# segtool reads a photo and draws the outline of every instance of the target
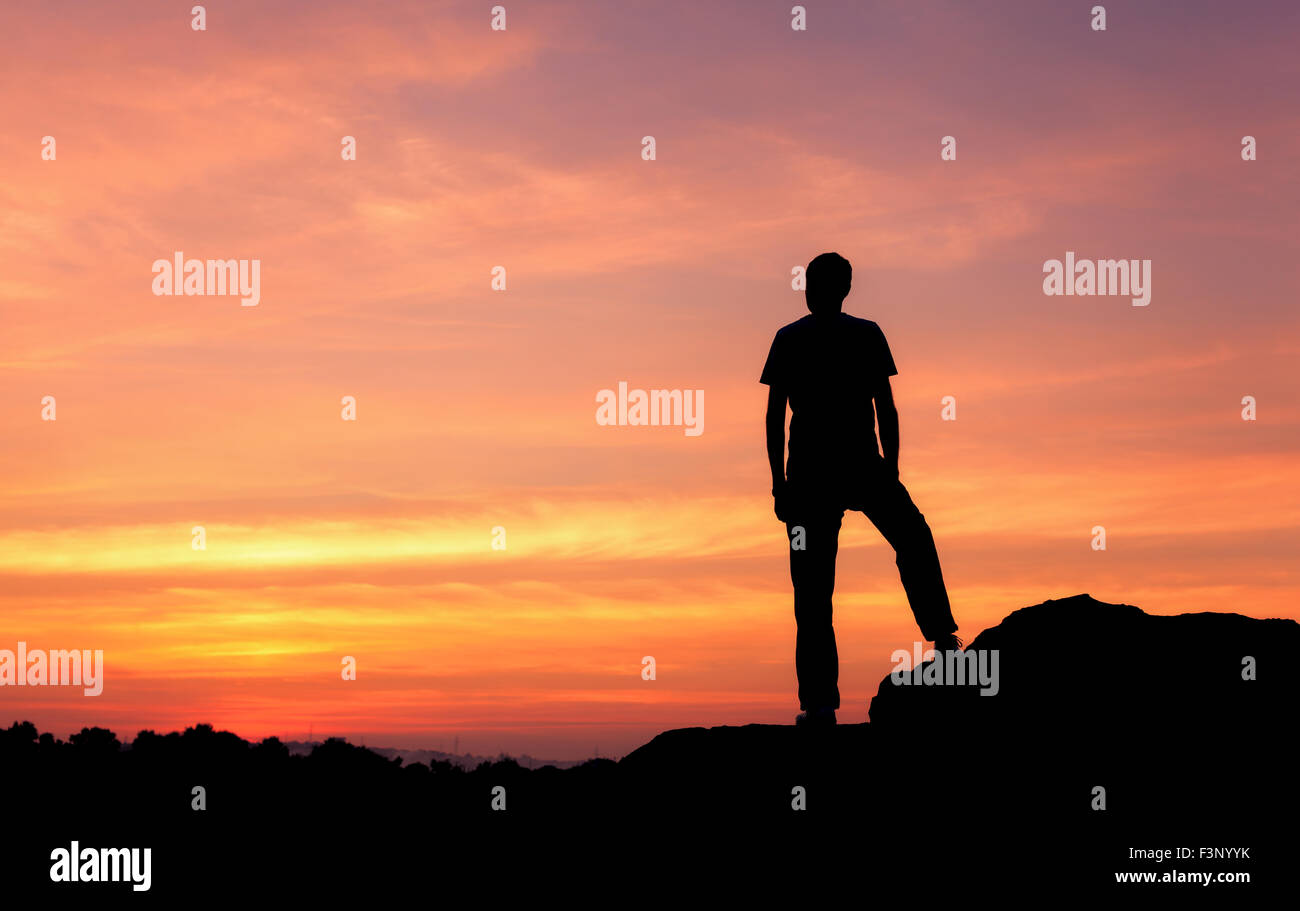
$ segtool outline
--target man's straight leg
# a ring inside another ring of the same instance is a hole
[[[916,620],[924,638],[930,642],[959,628],[953,617],[932,533],[927,523],[901,482],[894,477],[871,484],[861,503],[853,506],[864,512],[895,550],[900,577]]]
[[[796,645],[796,668],[799,684],[800,709],[811,713],[821,709],[838,709],[840,702],[838,687],[838,658],[832,622],[832,600],[839,531],[842,523],[842,511],[804,508],[796,512],[797,519],[787,524],[797,632]]]

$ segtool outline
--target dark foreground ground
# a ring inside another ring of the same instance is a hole
[[[801,893],[825,899],[848,883],[865,901],[1036,892],[1044,898],[1107,890],[1165,903],[1212,896],[1215,903],[1246,901],[1260,889],[1292,891],[1297,801],[1294,747],[1300,626],[1290,620],[1259,620],[1228,613],[1160,617],[1078,596],[1016,611],[968,645],[968,650],[998,652],[998,693],[981,697],[978,686],[898,686],[886,677],[872,703],[870,723],[817,730],[761,725],[668,731],[618,762],[597,759],[574,768],[526,770],[507,760],[467,771],[448,764],[402,764],[340,741],[328,741],[308,756],[292,756],[274,739],[256,745],[203,726],[164,736],[143,733],[125,750],[109,732],[91,728],[64,744],[21,724],[0,733],[0,894],[11,897],[39,889],[70,900],[149,902],[226,895],[279,902],[360,894],[376,901],[598,900],[601,904]],[[82,847],[152,847],[152,889],[136,894],[125,884],[50,883],[51,851],[76,839]],[[1251,882],[1116,884],[1115,873],[1250,874]],[[1133,857],[1134,848],[1171,852],[1160,862]],[[195,785],[206,788],[207,810],[191,809]],[[505,788],[505,810],[492,809],[495,788]],[[1247,857],[1216,855],[1212,849],[1245,849]]]

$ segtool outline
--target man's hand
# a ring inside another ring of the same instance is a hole
[[[777,518],[782,522],[788,524],[790,517],[790,510],[791,496],[787,483],[783,481],[776,484],[772,491],[774,498],[774,510]]]

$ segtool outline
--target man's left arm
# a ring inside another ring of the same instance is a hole
[[[786,445],[785,434],[786,410],[788,392],[774,384],[769,389],[769,396],[765,421],[767,450],[772,479],[772,492],[777,516],[781,521],[785,521],[786,479],[784,462]]]

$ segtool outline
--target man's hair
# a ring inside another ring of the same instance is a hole
[[[806,300],[809,310],[814,313],[838,311],[851,286],[852,268],[848,260],[833,251],[816,256],[809,264],[806,271]]]

